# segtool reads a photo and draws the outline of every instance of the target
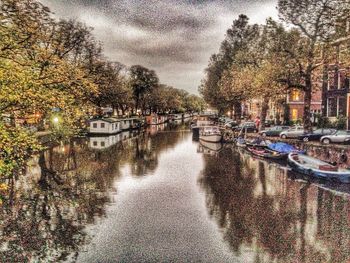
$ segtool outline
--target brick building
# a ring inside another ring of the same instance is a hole
[[[296,89],[290,90],[287,95],[287,104],[289,107],[289,119],[292,121],[302,120],[304,112],[304,95],[302,91]],[[322,91],[318,89],[312,94],[311,109],[312,117],[316,114],[321,114],[322,106]]]

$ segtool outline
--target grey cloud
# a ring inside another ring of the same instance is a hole
[[[89,26],[94,27],[95,37],[104,44],[106,56],[113,60],[119,61],[129,66],[135,64],[141,64],[156,70],[162,82],[180,88],[184,88],[191,92],[196,93],[204,69],[211,54],[217,51],[227,29],[235,18],[241,13],[245,13],[256,21],[261,22],[268,16],[275,16],[274,9],[277,0],[256,1],[250,0],[176,0],[78,0],[74,1],[64,0],[39,0],[44,4],[51,8],[57,17],[72,18],[85,22]]]

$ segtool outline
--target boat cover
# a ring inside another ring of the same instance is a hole
[[[244,139],[245,138],[240,137],[238,138],[237,139],[237,143],[241,144],[245,144],[246,143]]]
[[[291,152],[299,153],[303,153],[303,151],[300,151],[293,146],[289,144],[280,142],[276,142],[278,143],[272,143],[268,145],[268,148],[275,151],[282,153],[293,153]]]

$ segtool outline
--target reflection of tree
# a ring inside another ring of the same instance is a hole
[[[182,133],[180,132],[175,132],[167,133],[175,128],[174,127],[170,127],[163,132],[158,132],[155,134],[149,133],[145,133],[138,137],[135,141],[134,152],[129,152],[128,157],[131,163],[132,163],[131,168],[132,174],[136,176],[143,176],[155,171],[157,167],[158,163],[158,157],[163,151],[173,147],[179,142],[180,137]],[[126,155],[127,153],[122,152]]]
[[[224,238],[230,245],[233,250],[238,253],[242,243],[251,243],[253,235],[249,226],[253,223],[249,211],[253,209],[253,189],[255,179],[241,169],[242,163],[238,153],[233,152],[229,149],[225,149],[215,158],[205,156],[206,162],[206,166],[201,181],[201,185],[207,189],[207,204],[211,215],[216,218],[220,227],[224,229]],[[242,203],[246,204],[243,207]]]
[[[94,223],[96,218],[105,216],[105,204],[110,201],[109,192],[113,190],[115,179],[121,175],[120,167],[124,165],[130,165],[134,174],[140,176],[155,170],[158,163],[158,155],[168,147],[172,147],[178,142],[180,135],[176,133],[160,133],[154,137],[146,133],[139,136],[125,140],[103,150],[92,150],[85,139],[77,139],[66,144],[51,148],[40,154],[37,160],[37,176],[26,176],[19,178],[19,181],[10,181],[10,199],[2,208],[0,216],[0,245],[2,249],[0,253],[0,262],[54,262],[68,260],[74,260],[80,247],[87,241],[84,229],[85,225]]]
[[[304,185],[294,181],[290,181],[285,173],[275,166],[271,166],[265,162],[254,160],[247,156],[226,149],[216,157],[205,156],[205,166],[199,184],[205,189],[208,211],[223,231],[224,239],[230,246],[237,256],[244,253],[246,247],[250,247],[256,254],[254,258],[255,262],[322,262],[330,257],[330,262],[347,262],[350,256],[349,245],[350,238],[349,221],[346,210],[350,201],[308,184]],[[317,211],[315,217],[311,211]]]

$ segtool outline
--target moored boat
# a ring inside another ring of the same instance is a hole
[[[221,142],[222,138],[222,134],[218,126],[208,126],[206,127],[202,127],[200,131],[199,138],[200,140],[208,142]]]
[[[246,146],[260,148],[265,149],[263,148],[267,148],[267,147],[270,143],[270,141],[267,141],[261,138],[256,138],[250,141],[246,141]]]
[[[303,154],[297,153],[290,153],[288,156],[288,162],[292,169],[300,173],[310,176],[331,181],[345,183],[350,183],[350,169],[344,169],[320,160]]]
[[[276,160],[282,160],[287,158],[288,154],[284,153],[280,153],[275,151],[273,151],[267,148],[256,147],[248,146],[246,147],[247,151],[256,156],[263,158],[271,159]]]

